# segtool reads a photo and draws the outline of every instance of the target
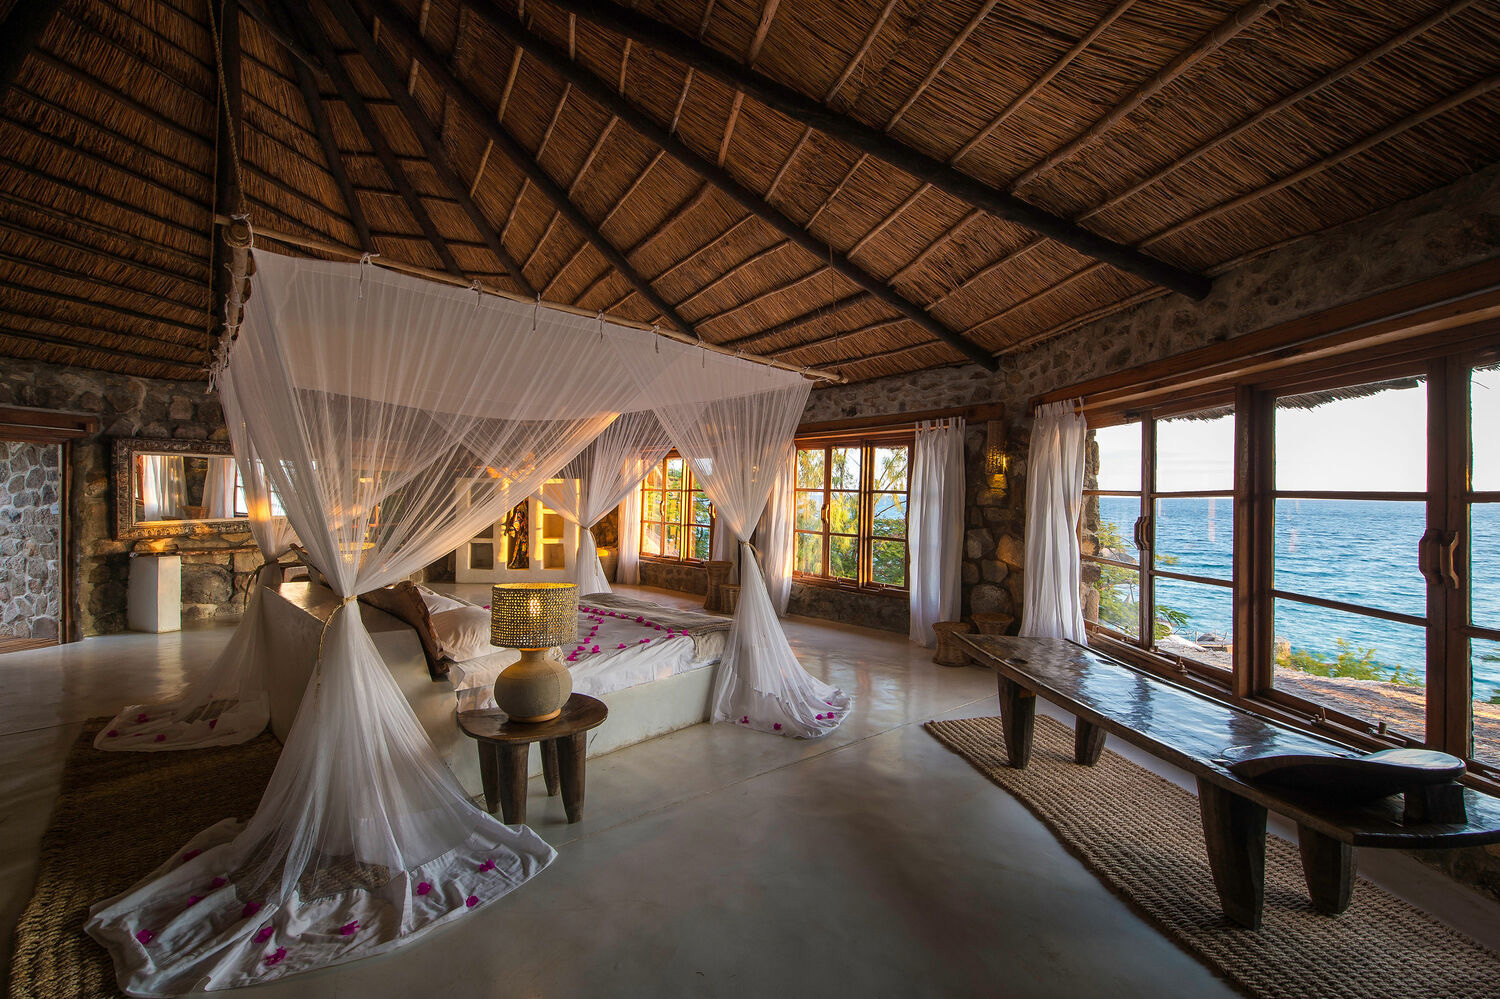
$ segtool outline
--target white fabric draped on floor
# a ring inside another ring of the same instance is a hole
[[[217,824],[175,851],[163,867],[128,892],[93,907],[86,929],[112,953],[121,986],[134,995],[172,995],[253,984],[386,951],[487,905],[541,871],[556,855],[526,827],[508,827],[472,805],[439,758],[351,605],[358,593],[394,582],[461,544],[565,467],[620,418],[656,422],[690,462],[728,529],[743,542],[765,503],[776,462],[789,445],[810,387],[802,377],[593,319],[426,282],[365,265],[289,258],[256,250],[255,295],[218,381],[236,454],[262,472],[315,566],[345,602],[326,624],[319,656],[275,772],[253,818]],[[790,651],[746,544],[745,583],[715,696],[716,716],[768,731],[811,737],[831,731],[849,707],[847,695],[807,675]],[[601,468],[599,504],[606,511],[632,472],[628,459],[612,474],[602,446],[590,466]],[[595,509],[591,495],[577,506],[580,520]],[[259,678],[251,664],[239,676]]]

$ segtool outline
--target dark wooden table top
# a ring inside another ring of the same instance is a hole
[[[1336,839],[1356,845],[1388,847],[1451,847],[1500,842],[1500,799],[1466,787],[1464,793],[1468,822],[1403,824],[1403,801],[1395,796],[1358,804],[1329,803],[1315,795],[1257,785],[1241,780],[1227,769],[1233,759],[1266,754],[1314,753],[1352,757],[1363,755],[1360,751],[1277,722],[1126,665],[1086,647],[1065,640],[962,634],[954,636],[977,660],[1011,680],[1149,753]]]
[[[605,721],[609,711],[603,702],[587,695],[572,693],[557,718],[542,722],[527,723],[512,722],[503,710],[495,708],[457,713],[461,731],[472,738],[499,743],[520,744],[549,740],[568,736],[592,729]]]

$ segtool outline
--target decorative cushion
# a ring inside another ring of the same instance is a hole
[[[421,584],[416,584],[416,588],[427,606],[429,614],[433,615],[463,607],[473,607],[471,603],[455,596],[439,593]]]
[[[481,607],[464,604],[452,609],[431,614],[431,626],[444,655],[453,660],[462,661],[476,658],[494,651],[495,647],[490,644],[491,612]]]
[[[418,589],[413,583],[404,580],[386,587],[360,594],[359,598],[362,602],[383,611],[412,626],[420,640],[433,680],[446,679],[447,665],[443,660],[443,652],[441,643],[434,632],[427,606]]]

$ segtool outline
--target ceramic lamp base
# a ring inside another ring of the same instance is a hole
[[[551,657],[551,649],[520,649],[521,659],[504,670],[494,682],[495,704],[515,722],[541,722],[556,718],[572,693],[571,675],[565,663]]]

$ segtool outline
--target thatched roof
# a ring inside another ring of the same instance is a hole
[[[1088,0],[1060,5],[1052,0],[643,0],[632,10],[597,0],[351,0],[266,0],[244,0],[225,67],[244,89],[238,141],[245,206],[255,227],[304,236],[523,294],[665,326],[733,347],[862,379],[1015,350],[1172,288],[1200,294],[1214,274],[1256,253],[1446,184],[1500,156],[1500,4],[1492,0]],[[0,85],[13,78],[0,106],[0,353],[145,375],[199,377],[213,338],[210,252],[213,220],[239,208],[215,199],[219,74],[207,0],[0,0]]]

